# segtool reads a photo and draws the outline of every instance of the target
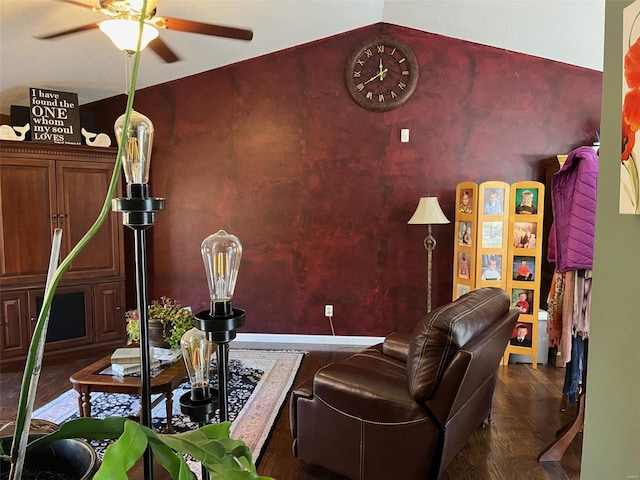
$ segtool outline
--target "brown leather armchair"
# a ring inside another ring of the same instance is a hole
[[[383,343],[369,348],[343,361],[323,367],[311,378],[296,387],[292,393],[290,416],[294,455],[309,463],[319,465],[354,480],[437,479],[474,431],[489,417],[499,364],[518,317],[518,312],[510,309],[510,298],[502,289],[490,287],[473,291],[425,315],[411,334],[393,333]]]

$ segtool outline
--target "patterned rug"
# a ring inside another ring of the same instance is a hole
[[[231,422],[231,438],[244,440],[253,452],[255,463],[259,460],[262,449],[287,398],[304,355],[302,352],[292,352],[261,350],[239,350],[231,349],[229,355],[228,394],[229,418]],[[99,393],[91,393],[92,417],[103,418],[107,416],[137,416],[140,406],[138,395]],[[33,413],[33,418],[45,419],[60,424],[67,420],[78,417],[78,394],[72,389]],[[190,421],[189,417],[180,412],[179,397],[189,389],[189,383],[184,383],[173,392],[173,415],[172,422],[174,433],[197,428],[198,425]],[[152,411],[153,426],[160,432],[167,432],[166,405],[164,399]],[[93,445],[99,454],[106,447],[97,442]],[[217,386],[217,377],[213,376],[212,383]],[[217,411],[212,423],[219,421]]]

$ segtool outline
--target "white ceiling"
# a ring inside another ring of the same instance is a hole
[[[246,42],[171,31],[161,31],[162,38],[183,60],[167,65],[149,50],[143,53],[138,80],[138,88],[154,85],[380,22],[395,24],[528,54],[601,71],[603,63],[604,0],[159,0],[158,15],[253,29],[254,40]],[[81,104],[124,93],[125,79],[123,56],[98,29],[51,40],[38,40],[32,37],[99,21],[107,17],[70,4],[53,0],[0,0],[0,113],[9,114],[11,104],[29,106],[28,89],[34,87],[78,93]],[[96,6],[99,0],[80,0]]]

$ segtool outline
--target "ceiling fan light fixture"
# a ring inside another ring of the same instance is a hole
[[[136,12],[136,13],[141,14],[144,6],[144,0],[100,0],[100,9],[106,11],[116,14]],[[151,17],[154,14],[159,0],[147,0],[146,5],[146,12],[150,12],[144,17],[147,18]]]
[[[108,36],[118,49],[124,52],[136,52],[139,29],[139,23],[137,20],[125,19],[111,19],[99,23],[99,29]],[[144,23],[140,49],[142,50],[153,40],[158,37],[159,33],[157,29],[151,25]]]

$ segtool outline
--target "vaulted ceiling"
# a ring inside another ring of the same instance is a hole
[[[546,58],[595,70],[602,70],[605,0],[159,0],[158,14],[209,23],[253,29],[254,37],[251,42],[226,39],[173,31],[161,31],[162,38],[182,60],[171,64],[164,63],[151,51],[144,51],[137,87],[151,86],[380,22],[390,23]],[[8,115],[11,105],[29,105],[28,88],[35,87],[78,93],[81,104],[120,94],[125,90],[125,71],[123,55],[100,30],[85,31],[53,40],[39,40],[33,37],[103,20],[103,15],[67,2],[52,0],[0,0],[0,113]],[[81,0],[91,5],[91,0]]]

